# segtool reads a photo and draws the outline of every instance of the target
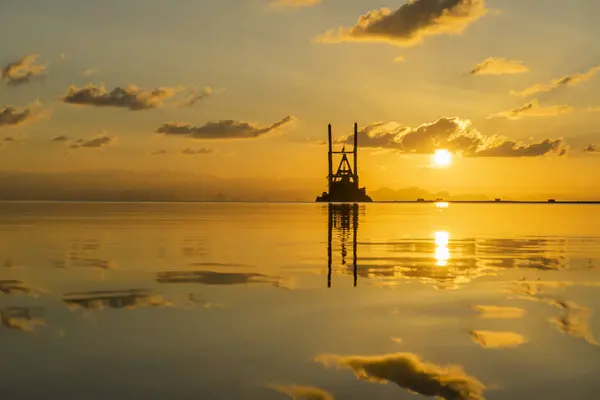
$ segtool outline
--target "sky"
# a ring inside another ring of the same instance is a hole
[[[11,174],[13,183],[22,176],[22,186],[33,186],[30,176],[97,176],[106,170],[104,184],[110,186],[114,170],[144,180],[145,184],[163,186],[184,176],[208,176],[219,182],[252,182],[246,190],[268,197],[282,188],[294,191],[297,198],[309,199],[325,190],[327,168],[326,139],[328,122],[340,147],[351,133],[354,122],[360,124],[360,180],[371,192],[383,187],[395,189],[415,187],[434,192],[481,193],[491,197],[531,198],[544,196],[600,200],[600,182],[593,174],[600,169],[600,51],[596,43],[600,3],[590,0],[527,2],[516,0],[415,0],[411,2],[363,0],[172,0],[85,1],[77,0],[23,0],[1,2],[0,37],[5,38],[0,55],[0,176]],[[454,153],[452,164],[444,169],[432,165],[432,153],[442,148]],[[216,191],[227,191],[225,183]]]

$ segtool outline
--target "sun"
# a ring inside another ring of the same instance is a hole
[[[452,163],[452,155],[449,151],[444,149],[445,150],[436,150],[433,156],[433,161],[435,165],[442,167],[446,167],[451,165]]]

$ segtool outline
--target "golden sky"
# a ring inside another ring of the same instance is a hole
[[[593,174],[600,169],[600,52],[595,42],[600,4],[590,0],[527,2],[515,0],[416,0],[412,2],[359,0],[235,0],[209,1],[111,0],[98,4],[73,0],[25,0],[1,5],[0,37],[6,38],[0,57],[0,171],[48,173],[121,170],[133,173],[169,170],[172,175],[195,173],[223,180],[245,178],[265,183],[256,192],[277,190],[282,185],[310,198],[324,190],[326,170],[326,126],[331,122],[338,142],[343,142],[358,121],[362,147],[360,168],[361,182],[370,189],[418,187],[434,192],[481,193],[493,197],[559,196],[600,199],[600,182]],[[431,168],[431,156],[437,148],[455,153],[449,168]],[[157,174],[155,184],[170,180],[169,174]]]

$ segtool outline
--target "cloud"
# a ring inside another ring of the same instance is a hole
[[[432,123],[426,123],[414,128],[405,126],[394,122],[389,123],[381,122],[369,125],[359,131],[359,146],[382,149],[391,149],[400,153],[417,154],[432,154],[438,149],[444,149],[470,157],[530,157],[541,156],[554,153],[560,155],[566,154],[566,145],[562,139],[546,139],[536,143],[526,144],[518,143],[499,136],[487,136],[474,129],[470,120],[453,117],[443,117]],[[352,144],[353,140],[352,135],[338,140],[338,143]]]
[[[206,87],[199,93],[195,91],[190,94],[185,100],[181,101],[178,105],[178,107],[191,107],[197,102],[201,100],[209,97],[213,95],[213,91],[211,87]]]
[[[297,7],[312,6],[318,4],[322,2],[322,0],[272,0],[270,4],[274,7]]]
[[[257,273],[234,273],[207,271],[168,271],[166,272],[161,272],[157,274],[157,281],[160,283],[174,284],[175,283],[193,283],[209,285],[231,285],[240,284],[263,283],[276,283],[279,278]]]
[[[211,154],[213,153],[213,149],[206,148],[194,149],[187,148],[181,151],[181,153],[185,155],[202,155]]]
[[[53,139],[52,140],[52,141],[59,142],[63,142],[71,140],[71,138],[65,135],[60,135],[62,136],[58,136]]]
[[[590,144],[582,151],[592,153],[600,152],[600,148],[595,144]]]
[[[284,394],[288,396],[294,400],[335,400],[333,395],[319,388],[311,386],[298,386],[296,385],[292,386],[272,385],[267,386],[274,390]]]
[[[66,95],[59,99],[65,103],[90,106],[105,107],[115,107],[126,108],[130,110],[135,111],[157,108],[163,106],[163,100],[173,97],[176,91],[176,88],[161,87],[145,91],[133,85],[128,86],[124,88],[118,87],[108,92],[103,85],[97,86],[89,83],[87,86],[80,88],[72,86],[68,89]]]
[[[41,290],[30,287],[26,285],[23,281],[17,280],[0,280],[0,293],[7,295],[25,295],[38,298],[41,293]]]
[[[32,317],[30,309],[26,308],[18,308],[14,307],[3,310],[0,313],[0,319],[3,326],[10,329],[19,330],[25,332],[32,332],[39,326],[45,325],[45,322],[41,319]]]
[[[98,74],[102,71],[98,68],[88,68],[83,71],[82,74],[83,77],[90,77]]]
[[[488,119],[497,118],[505,118],[513,120],[518,120],[524,117],[534,117],[555,116],[569,113],[573,111],[572,107],[565,105],[559,105],[544,107],[540,106],[538,99],[535,99],[524,105],[507,111],[503,111],[489,116]]]
[[[42,76],[46,70],[46,66],[44,65],[35,64],[35,61],[39,58],[39,54],[30,54],[32,55],[27,55],[22,58],[7,65],[1,70],[1,75],[2,79],[6,84],[15,86],[29,83],[36,78]]]
[[[195,139],[238,139],[255,138],[275,130],[291,122],[295,118],[291,116],[287,116],[281,120],[267,127],[259,127],[246,122],[242,122],[231,120],[223,120],[216,122],[210,122],[200,127],[195,127],[185,123],[170,122],[162,124],[156,131],[157,133],[176,136],[183,136]]]
[[[600,347],[600,343],[595,338],[589,326],[589,320],[593,312],[588,308],[580,306],[573,302],[567,301],[555,301],[550,303],[564,310],[564,316],[550,320],[555,324],[561,332],[570,336],[583,339],[590,344]]]
[[[103,135],[92,139],[80,139],[73,143],[69,145],[69,149],[94,148],[99,148],[107,146],[112,144],[116,142],[117,137],[113,135],[109,136],[104,134]]]
[[[81,293],[66,294],[63,298],[63,302],[71,309],[76,309],[101,310],[105,308],[111,308],[122,309],[120,308],[134,309],[142,307],[165,307],[173,305],[166,301],[160,296],[151,293],[150,291],[141,289],[129,289],[131,290],[111,291],[92,291]]]
[[[483,392],[486,388],[484,384],[475,378],[465,373],[461,367],[455,365],[441,366],[424,362],[416,354],[406,353],[398,353],[379,356],[343,356],[328,354],[317,356],[314,360],[325,366],[335,365],[341,367],[352,369],[358,378],[371,382],[380,383],[393,382],[400,387],[417,394],[449,400],[484,400]]]
[[[586,72],[566,76],[553,80],[549,83],[543,84],[537,84],[520,91],[511,91],[510,93],[515,96],[526,97],[539,93],[548,92],[567,86],[574,86],[588,80],[593,77],[596,73],[600,71],[600,66],[594,66]]]
[[[352,27],[340,27],[328,30],[325,34],[317,38],[317,42],[328,43],[353,42],[383,42],[400,46],[413,46],[419,44],[428,36],[460,34],[471,24],[486,14],[487,10],[485,0],[416,0],[407,2],[395,11],[385,8],[370,11],[360,17],[357,24]]]
[[[33,104],[25,107],[19,108],[10,105],[6,105],[0,108],[0,128],[5,127],[13,127],[26,124],[35,120],[44,114],[43,113],[34,111],[37,104]]]
[[[550,154],[556,154],[560,156],[566,155],[568,149],[563,139],[558,139],[554,140],[550,139],[545,139],[537,143],[529,144],[520,144],[514,141],[503,141],[497,144],[481,150],[474,154],[475,157],[538,157]]]
[[[398,56],[393,59],[394,64],[395,63],[402,63],[406,61],[405,57],[403,56]]]
[[[521,335],[511,332],[502,332],[480,331],[471,331],[470,334],[474,342],[485,348],[515,348],[527,342],[526,338]]]
[[[522,61],[513,59],[497,58],[491,57],[486,59],[474,67],[470,70],[470,75],[494,75],[517,74],[528,72],[530,69],[526,66],[523,65]]]
[[[167,150],[163,149],[158,149],[160,150],[157,150],[151,153],[151,155],[155,156],[160,155],[164,155],[168,153]]]
[[[480,313],[479,317],[485,319],[513,319],[520,318],[524,316],[526,312],[524,309],[512,307],[486,306],[476,306],[472,308]]]

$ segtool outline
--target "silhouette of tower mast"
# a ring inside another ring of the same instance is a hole
[[[327,177],[328,183],[328,192],[325,192],[315,200],[318,202],[371,202],[372,200],[366,193],[366,188],[359,188],[358,161],[358,124],[355,122],[354,127],[353,142],[354,146],[352,151],[346,151],[345,146],[339,151],[334,151],[333,146],[332,125],[328,124],[328,173]],[[341,155],[342,157],[336,173],[333,172],[333,159],[334,155]],[[350,154],[353,158],[353,165],[352,167],[348,158]]]

